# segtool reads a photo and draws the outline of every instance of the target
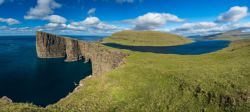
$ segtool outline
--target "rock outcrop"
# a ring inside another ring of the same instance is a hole
[[[124,57],[128,56],[128,54],[116,50],[110,49],[108,48],[99,43],[94,43],[86,42],[79,40],[71,38],[59,36],[43,32],[37,32],[36,37],[36,44],[37,54],[39,58],[65,58],[66,63],[67,62],[72,61],[77,61],[83,59],[85,59],[85,61],[91,61],[92,65],[92,75],[99,75],[112,70],[120,65],[123,61]]]
[[[6,96],[4,96],[0,98],[0,102],[11,103],[12,103],[12,100]]]

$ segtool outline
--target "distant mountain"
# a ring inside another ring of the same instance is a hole
[[[235,30],[232,30],[227,32],[216,34],[205,36],[204,35],[203,39],[220,40],[237,40],[246,39],[250,39],[250,32],[244,32],[245,29],[239,29]]]

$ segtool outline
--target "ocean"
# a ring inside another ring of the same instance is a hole
[[[64,59],[41,59],[37,58],[36,51],[35,40],[36,42],[35,36],[1,36],[0,39],[0,97],[5,96],[9,97],[14,102],[27,102],[35,104],[40,106],[44,106],[55,103],[62,98],[66,96],[73,91],[79,81],[92,73],[91,63],[83,63],[84,60],[76,62],[64,62]],[[98,41],[104,37],[92,36],[70,36],[72,37],[88,41]]]

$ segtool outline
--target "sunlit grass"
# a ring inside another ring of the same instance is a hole
[[[155,111],[219,111],[249,111],[250,107],[249,97],[250,93],[250,41],[243,41],[241,42],[234,42],[230,47],[218,52],[202,55],[178,55],[146,53],[134,52],[126,59],[126,63],[117,69],[107,74],[100,76],[91,78],[85,81],[81,89],[55,105],[50,106],[49,109],[69,110],[73,109],[77,111]]]
[[[136,31],[126,30],[128,31],[123,31],[115,33],[111,36],[103,40],[103,43],[113,43],[126,45],[141,46],[168,46],[179,45],[191,42],[191,40],[187,38],[177,35],[173,34],[163,33],[155,31]]]

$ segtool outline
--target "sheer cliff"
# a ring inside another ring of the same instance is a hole
[[[116,50],[110,49],[105,47],[99,43],[86,42],[79,40],[71,38],[60,36],[55,35],[43,32],[37,32],[36,37],[36,46],[37,54],[39,58],[65,58],[66,63],[67,62],[72,61],[76,61],[80,60],[85,59],[85,61],[91,61],[92,65],[93,76],[94,75],[99,75],[109,71],[117,67],[123,62],[123,58],[129,55],[127,54]]]

